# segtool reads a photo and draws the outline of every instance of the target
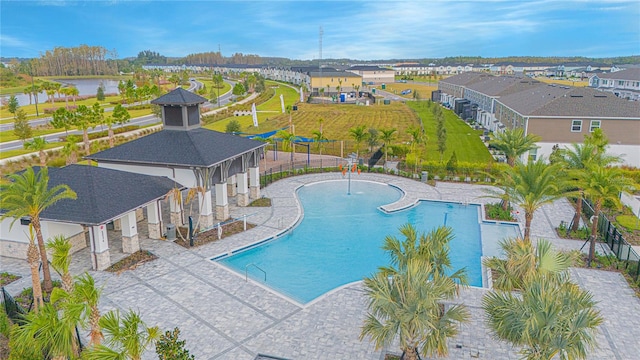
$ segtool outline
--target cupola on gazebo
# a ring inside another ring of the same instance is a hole
[[[168,177],[184,187],[190,188],[201,187],[204,193],[199,195],[202,227],[211,227],[215,219],[223,221],[229,218],[228,196],[236,196],[239,207],[249,205],[249,200],[260,198],[259,161],[264,152],[265,143],[235,135],[205,129],[200,126],[200,105],[207,100],[180,87],[150,102],[162,107],[163,130],[107,150],[90,155],[85,158],[98,162],[99,167],[108,168],[136,173]],[[177,224],[182,224],[181,202],[176,199],[170,199],[171,221]],[[215,195],[215,214],[212,204],[212,188]]]

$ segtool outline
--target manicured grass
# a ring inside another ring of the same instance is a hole
[[[455,150],[458,162],[485,163],[492,161],[492,157],[488,150],[480,138],[482,131],[473,129],[463,121],[458,118],[452,111],[442,108],[445,115],[445,127],[447,131],[447,148],[442,158],[443,162],[447,161]],[[426,148],[426,152],[424,160],[431,161],[436,161],[440,160],[440,155],[437,149],[436,123],[434,119],[430,108],[427,107],[427,101],[421,101],[419,102],[407,102],[407,106],[415,110],[418,115],[422,120],[426,134],[428,139]],[[431,106],[440,106],[435,104],[431,104]]]
[[[397,128],[397,135],[396,144],[408,141],[411,137],[405,133],[410,126],[415,126],[419,125],[419,120],[414,112],[406,106],[400,103],[393,103],[389,105],[382,105],[362,106],[339,104],[298,104],[298,111],[292,112],[292,121],[295,127],[296,136],[313,137],[312,132],[319,129],[319,120],[323,118],[323,133],[329,140],[352,140],[348,130],[357,126],[364,125],[368,128],[382,129]],[[256,128],[252,127],[251,116],[231,118],[240,121],[243,131],[254,133],[261,133],[278,129],[288,126],[289,122],[289,115],[278,112],[270,116],[268,121],[259,122],[260,126]],[[224,131],[224,126],[216,127],[208,126],[208,128],[219,131]],[[352,151],[353,149],[345,147],[345,151]],[[361,144],[363,150],[365,145]],[[217,122],[211,125],[217,125]]]
[[[20,139],[14,134],[13,130],[7,130],[9,131],[4,131],[0,132],[0,142],[7,142],[16,140]],[[54,133],[63,132],[65,131],[62,129],[33,129],[33,137],[37,137]]]
[[[21,149],[17,149],[15,150],[9,150],[0,152],[0,159],[4,159],[26,154],[33,154],[37,157],[38,153],[31,150]],[[46,144],[45,148],[48,149],[64,146],[65,143],[57,142],[55,143],[50,143]]]
[[[200,95],[208,99],[210,99],[210,92],[213,87],[217,97],[218,92],[217,88],[214,87],[215,84],[213,82],[210,78],[206,79],[202,78],[196,78],[197,80],[201,82],[206,86],[207,92],[205,95]],[[225,82],[224,81],[222,88],[220,88],[219,94],[222,95],[230,91],[231,89],[231,85]]]
[[[51,102],[46,102],[38,103],[39,116],[36,116],[36,108],[35,104],[21,106],[20,109],[23,109],[27,115],[29,120],[40,118],[51,117],[52,113],[45,113],[44,109],[64,107],[67,105],[72,106],[86,105],[84,106],[93,106],[94,102],[99,102],[103,108],[110,108],[116,106],[110,103],[112,101],[117,101],[121,100],[121,96],[109,96],[103,101],[99,101],[94,97],[83,100],[77,100],[75,103],[70,96],[68,103],[63,102],[54,102],[52,105]],[[13,116],[5,106],[0,109],[0,123],[8,123],[13,122]]]
[[[409,99],[413,99],[415,91],[417,91],[421,99],[430,99],[432,91],[437,90],[437,86],[432,86],[420,84],[406,83],[392,83],[390,84],[386,84],[386,91],[393,93],[401,97]],[[404,95],[401,94],[402,90],[411,89],[412,93]]]
[[[636,216],[634,215],[620,215],[616,217],[616,221],[622,226],[628,229],[629,230],[640,230],[640,222]]]
[[[542,82],[549,83],[561,84],[562,85],[578,87],[585,87],[589,86],[589,85],[588,81],[572,80],[561,80],[552,78],[540,77],[535,77],[534,79]]]

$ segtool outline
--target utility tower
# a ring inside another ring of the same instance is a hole
[[[319,91],[322,86],[322,64],[321,66],[322,58],[322,42],[323,30],[321,25],[319,28],[319,63],[318,61],[319,67],[319,77],[320,81],[318,89],[318,93],[320,93],[320,91]]]

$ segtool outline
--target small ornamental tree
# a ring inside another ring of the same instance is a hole
[[[104,101],[106,97],[105,98],[105,94],[104,85],[101,83],[99,87],[97,89],[96,97],[98,101]]]
[[[26,117],[26,114],[23,109],[18,109],[15,115],[14,124],[14,133],[19,139],[24,141],[32,137],[32,129]]]
[[[15,115],[19,105],[18,101],[15,95],[11,95],[8,102],[7,107],[8,105],[8,110],[11,114]]]
[[[234,85],[232,93],[234,95],[242,95],[245,93],[245,89],[243,85],[239,82]]]
[[[236,133],[240,132],[241,128],[241,126],[239,122],[236,120],[234,119],[227,123],[225,130],[226,133]]]
[[[156,353],[158,356],[159,360],[195,360],[194,355],[191,355],[185,347],[186,341],[184,340],[179,340],[180,331],[178,327],[174,327],[173,331],[167,331],[161,335],[159,339],[156,343]]]

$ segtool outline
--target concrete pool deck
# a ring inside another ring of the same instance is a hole
[[[100,307],[103,312],[114,309],[139,311],[148,325],[157,325],[164,330],[179,326],[186,346],[197,359],[254,359],[259,353],[291,359],[383,359],[383,351],[377,351],[369,340],[359,341],[360,327],[366,313],[367,300],[359,282],[332,292],[303,308],[209,260],[214,257],[281,233],[299,220],[301,210],[293,191],[303,184],[319,181],[343,179],[340,173],[324,173],[282,179],[261,190],[262,194],[272,200],[271,208],[251,208],[231,207],[231,216],[237,218],[249,214],[248,221],[258,225],[248,231],[193,249],[186,249],[170,242],[145,239],[141,241],[142,247],[156,254],[159,259],[142,265],[134,270],[117,274],[90,271],[98,283],[104,285]],[[598,337],[599,348],[591,352],[589,359],[635,359],[640,350],[640,302],[619,273],[585,269],[571,269],[571,275],[582,287],[592,292],[605,321],[600,327]],[[449,341],[450,359],[518,359],[517,349],[504,342],[493,339],[484,322],[484,315],[480,306],[485,289],[469,288],[461,292],[460,301],[467,305],[472,315],[471,321],[461,326],[459,335]],[[353,175],[352,180],[366,180],[388,183],[403,190],[406,194],[397,205],[402,206],[422,198],[475,203],[487,203],[495,200],[484,197],[483,186],[453,183],[438,183],[435,188],[413,180],[379,174]],[[532,226],[532,236],[550,239],[557,247],[564,249],[581,248],[583,241],[557,239],[553,228],[563,221],[568,222],[574,211],[565,199],[544,207],[536,213]],[[8,286],[9,292],[16,293],[21,287],[30,286],[29,271],[25,261],[1,258],[2,270],[23,275],[23,279]],[[144,359],[155,359],[156,355],[148,351]],[[84,265],[74,263],[74,269],[80,270]],[[399,352],[396,346],[389,351]],[[520,222],[524,220],[520,211]]]

